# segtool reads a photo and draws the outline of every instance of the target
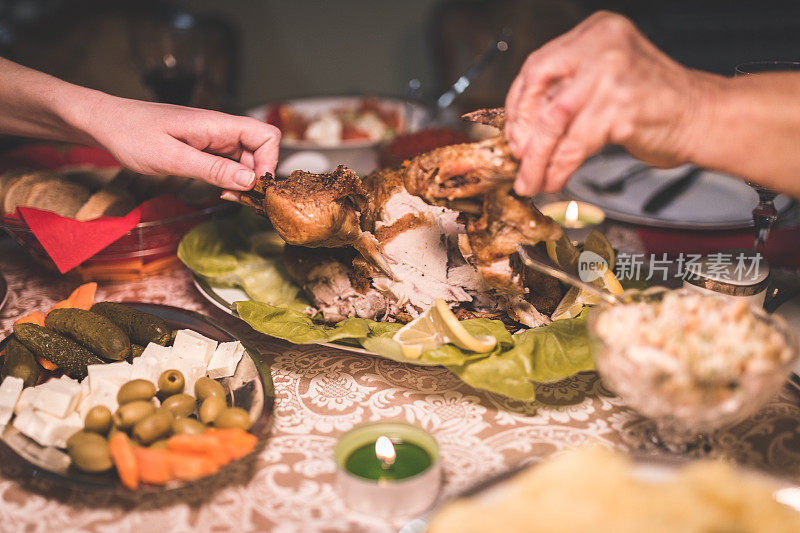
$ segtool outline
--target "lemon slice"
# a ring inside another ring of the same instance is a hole
[[[449,308],[446,302],[441,299],[437,299],[433,307],[435,308],[438,316],[446,331],[446,335],[453,344],[463,349],[479,353],[491,351],[495,346],[497,341],[494,336],[486,335],[473,335],[468,332]]]
[[[549,258],[556,264],[568,272],[577,275],[580,252],[576,246],[566,237],[564,233],[560,238],[556,240],[546,242],[546,248]]]
[[[400,345],[404,356],[410,358],[419,358],[424,351],[440,346],[447,343],[452,343],[463,349],[480,353],[491,351],[496,345],[496,337],[485,335],[472,336],[458,320],[449,308],[444,300],[438,298],[434,304],[421,315],[401,328],[392,338]]]
[[[624,290],[621,284],[616,276],[612,270],[607,268],[604,273],[602,277],[597,280],[602,282],[602,287],[609,292],[617,296],[621,294]]]
[[[583,244],[583,250],[593,252],[597,254],[606,261],[609,269],[613,270],[615,266],[615,253],[613,247],[604,234],[596,229],[593,229],[586,238]]]
[[[571,287],[562,299],[553,313],[551,318],[555,321],[556,320],[574,318],[579,315],[584,305],[583,296],[582,292],[576,287]]]

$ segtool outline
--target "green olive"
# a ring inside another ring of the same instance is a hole
[[[171,410],[166,407],[162,405],[156,409],[156,412],[162,412],[166,414],[170,419],[171,422],[175,420],[175,415]]]
[[[119,405],[125,404],[138,401],[149,401],[155,395],[156,389],[154,384],[148,380],[140,379],[135,379],[124,384],[118,391],[117,398]]]
[[[194,388],[197,399],[202,402],[211,396],[218,396],[224,400],[226,398],[226,394],[222,385],[213,379],[208,377],[203,377],[198,379]]]
[[[201,422],[205,424],[209,424],[214,421],[219,414],[227,408],[227,403],[223,397],[212,395],[205,399],[201,404],[199,413]]]
[[[159,439],[149,445],[149,448],[152,449],[166,450],[168,449],[167,440],[165,439]]]
[[[103,435],[106,435],[111,427],[112,423],[112,414],[108,407],[101,405],[96,405],[87,412],[84,422],[84,430]]]
[[[232,407],[224,410],[213,420],[214,426],[220,428],[239,428],[246,431],[250,429],[252,422],[249,413],[244,409],[237,407]]]
[[[70,444],[68,451],[73,464],[78,468],[86,472],[101,472],[109,470],[112,466],[112,462],[109,450],[108,441],[103,437],[97,433],[83,432],[83,435],[76,438],[70,438]]]
[[[183,375],[179,370],[173,369],[163,371],[158,380],[159,395],[162,399],[172,395],[182,393],[185,385],[185,380]]]
[[[196,402],[194,398],[187,394],[182,393],[180,394],[176,394],[166,398],[162,404],[162,407],[169,409],[176,417],[184,417],[188,416],[194,412],[196,407]]]
[[[133,435],[141,444],[149,444],[163,437],[169,433],[172,423],[170,416],[163,412],[155,412],[136,423],[133,429]]]
[[[67,450],[71,449],[74,446],[82,439],[83,439],[96,433],[84,430],[79,430],[71,435],[66,442]]]
[[[183,434],[201,434],[205,432],[207,428],[206,426],[197,420],[192,418],[176,418],[172,425],[172,431],[174,435]]]
[[[137,423],[148,416],[154,413],[156,409],[155,405],[150,401],[137,401],[121,405],[114,415],[113,418],[114,425],[119,428],[126,429],[133,427]]]

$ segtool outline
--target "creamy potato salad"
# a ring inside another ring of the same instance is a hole
[[[768,321],[756,315],[746,302],[678,291],[666,293],[658,302],[636,302],[609,307],[598,316],[594,325],[594,332],[604,346],[597,353],[597,363],[604,380],[635,408],[647,416],[672,416],[679,419],[704,417],[697,409],[714,407],[719,413],[706,413],[709,417],[740,412],[746,405],[782,383],[788,373],[788,364],[796,354],[796,349],[789,341],[785,333]]]

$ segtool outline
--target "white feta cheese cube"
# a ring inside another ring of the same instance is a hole
[[[81,393],[80,395],[79,404],[85,400],[91,393],[90,383],[88,379],[84,379],[81,383]]]
[[[21,394],[17,402],[14,412],[18,414],[20,412],[25,409],[33,407],[33,403],[38,395],[41,389],[37,386],[38,387],[29,387],[24,389]]]
[[[97,405],[104,405],[113,413],[117,410],[118,406],[117,395],[120,387],[113,383],[108,381],[101,381],[96,389],[92,390],[90,395],[82,400],[77,409],[80,419],[83,420],[90,409]]]
[[[80,399],[81,387],[77,382],[70,383],[59,380],[51,380],[39,386],[40,390],[33,403],[33,407],[38,410],[52,415],[58,418],[64,418],[74,412]]]
[[[142,354],[139,358],[134,359],[134,362],[139,359],[144,358],[151,358],[156,361],[163,362],[168,360],[172,353],[172,348],[150,342],[145,348]]]
[[[93,391],[100,381],[108,381],[119,386],[130,380],[132,365],[125,361],[115,363],[88,365],[87,367],[90,389]]]
[[[178,360],[177,369],[183,374],[185,382],[184,392],[192,396],[196,396],[194,391],[195,383],[202,377],[206,376],[206,365],[203,361]]]
[[[208,338],[192,330],[184,329],[177,332],[173,346],[173,357],[185,359],[201,360],[207,365],[211,359],[217,347],[218,342]]]
[[[81,429],[83,425],[79,415],[75,412],[63,419],[27,407],[15,417],[13,424],[19,431],[43,446],[53,446],[62,448],[66,446],[66,441],[72,434]]]
[[[7,376],[0,385],[0,426],[6,425],[10,420],[23,389],[23,379],[12,376]]]
[[[207,375],[212,378],[217,379],[234,375],[236,368],[244,353],[244,346],[238,341],[220,343],[207,367]]]
[[[133,360],[131,376],[129,377],[132,379],[144,379],[156,384],[162,371],[162,362],[153,357],[146,357],[141,356]]]

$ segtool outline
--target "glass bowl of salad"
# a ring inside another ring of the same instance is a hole
[[[653,288],[643,291],[628,291],[622,295],[625,303],[601,305],[591,311],[589,327],[597,369],[604,383],[633,409],[655,422],[655,439],[670,447],[695,441],[699,435],[708,435],[721,428],[739,422],[763,407],[782,388],[800,355],[797,335],[780,316],[767,315],[764,311],[737,299],[699,294],[695,291]]]

